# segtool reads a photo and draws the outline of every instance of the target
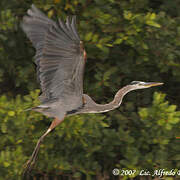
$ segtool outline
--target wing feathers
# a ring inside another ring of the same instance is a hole
[[[53,99],[60,99],[64,104],[68,104],[68,109],[74,109],[82,105],[83,81],[83,73],[84,65],[83,54],[80,43],[80,39],[76,29],[76,18],[74,15],[71,20],[68,16],[65,23],[60,19],[58,20],[58,24],[49,18],[33,5],[27,12],[28,16],[23,17],[22,27],[24,31],[27,35],[33,44],[36,49],[35,62],[37,66],[37,76],[40,81],[41,87],[43,94],[39,97],[42,103],[49,101],[49,102]]]
[[[79,35],[78,34],[75,28],[76,26],[76,16],[73,16],[72,19],[72,23],[71,24],[72,30],[74,34],[74,35],[76,38],[77,39],[80,41]]]

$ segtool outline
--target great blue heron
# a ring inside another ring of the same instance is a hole
[[[28,16],[24,16],[22,24],[22,28],[32,43],[36,50],[35,61],[37,68],[37,75],[40,82],[42,93],[40,96],[41,105],[40,105],[31,109],[40,112],[46,116],[55,118],[48,129],[39,139],[31,157],[26,164],[26,172],[30,171],[36,159],[40,145],[44,138],[48,134],[58,125],[63,121],[66,116],[83,113],[98,113],[107,112],[116,108],[119,107],[125,94],[133,90],[148,88],[154,86],[162,85],[164,83],[134,81],[117,92],[112,102],[105,104],[98,104],[91,99],[87,94],[83,94],[83,75],[86,58],[86,53],[82,42],[80,39],[76,29],[76,18],[74,15],[71,20],[68,16],[65,24],[60,18],[57,23],[50,19],[33,5],[27,12]]]

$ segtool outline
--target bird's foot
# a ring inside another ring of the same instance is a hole
[[[31,158],[24,164],[23,169],[24,167],[23,173],[23,177],[29,176],[30,173],[35,163],[34,159],[33,161],[32,158]]]

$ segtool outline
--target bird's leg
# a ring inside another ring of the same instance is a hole
[[[63,121],[65,119],[60,120],[57,118],[55,118],[46,132],[42,135],[38,141],[34,150],[32,154],[30,159],[29,159],[25,165],[25,170],[24,168],[23,176],[24,176],[30,172],[36,160],[39,149],[41,144],[43,140],[52,130],[53,129]]]

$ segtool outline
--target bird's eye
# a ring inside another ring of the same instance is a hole
[[[132,81],[130,84],[132,85],[139,84],[141,82],[139,81]]]

